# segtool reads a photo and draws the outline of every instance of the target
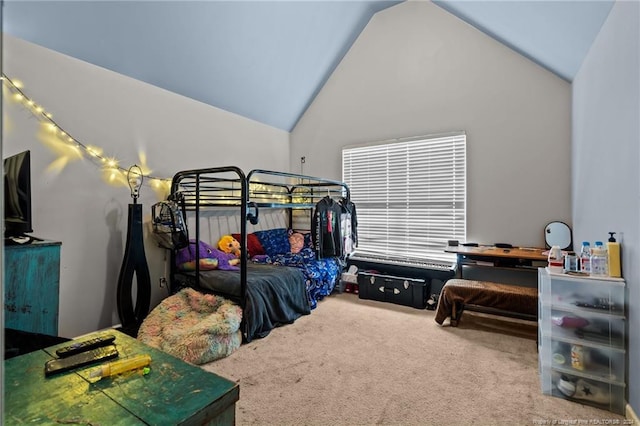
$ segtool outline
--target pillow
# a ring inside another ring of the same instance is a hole
[[[253,232],[258,238],[266,254],[272,257],[281,254],[290,253],[291,248],[288,237],[288,232],[286,228],[280,228],[276,229]]]
[[[250,259],[257,255],[264,255],[265,253],[264,249],[261,244],[257,236],[252,233],[247,235],[247,252]],[[230,234],[239,242],[242,234],[237,233],[238,234]]]

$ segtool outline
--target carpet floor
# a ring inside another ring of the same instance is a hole
[[[623,424],[624,417],[604,410],[542,394],[538,374],[537,331],[535,323],[464,312],[458,327],[440,326],[434,321],[435,312],[373,301],[361,300],[355,294],[343,293],[325,298],[312,313],[291,324],[275,329],[265,338],[243,345],[230,356],[202,366],[206,370],[238,382],[241,396],[236,409],[237,424],[244,425],[487,425],[582,424]]]

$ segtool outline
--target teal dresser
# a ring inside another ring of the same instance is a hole
[[[31,244],[19,245],[4,245],[4,324],[6,328],[54,336],[58,336],[59,288],[61,243],[50,241],[35,241]]]

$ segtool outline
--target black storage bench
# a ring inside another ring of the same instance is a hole
[[[429,295],[430,287],[430,282],[424,279],[402,277],[387,275],[374,271],[363,271],[358,273],[359,298],[393,303],[412,307],[420,309],[425,309]]]

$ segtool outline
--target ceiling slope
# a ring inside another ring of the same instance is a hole
[[[4,29],[7,33],[42,46],[289,132],[376,11],[395,5],[398,1],[16,1],[7,0],[4,9]]]
[[[42,46],[228,111],[286,131],[291,131],[358,36],[375,13],[401,2],[376,0],[217,1],[33,1],[4,0],[3,30],[12,35]],[[436,4],[545,67],[568,81],[573,79],[615,0],[533,1],[435,0]]]
[[[572,81],[579,69],[585,56],[612,8],[615,0],[569,0],[561,1],[539,0],[482,1],[456,0],[434,0],[434,3],[469,23],[499,41],[570,82]]]

